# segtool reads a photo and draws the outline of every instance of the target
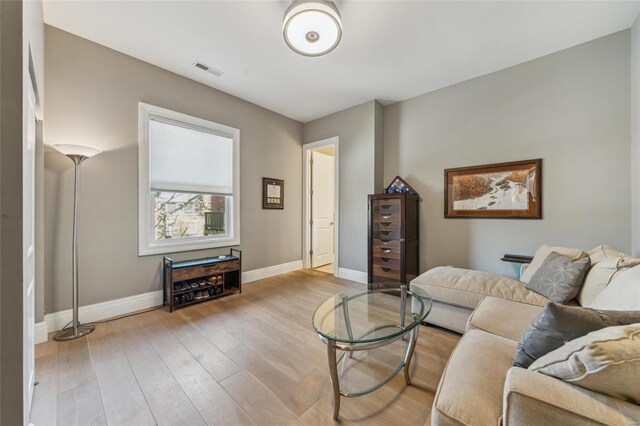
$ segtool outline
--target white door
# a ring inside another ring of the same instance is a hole
[[[35,243],[35,171],[36,125],[36,117],[35,112],[36,106],[35,93],[29,78],[28,86],[28,98],[26,128],[26,138],[23,142],[23,301],[24,305],[23,320],[23,364],[25,390],[24,401],[24,419],[28,422],[34,387],[35,355]]]
[[[318,152],[312,151],[311,166],[311,217],[312,221],[311,228],[312,249],[311,258],[311,267],[314,268],[334,262],[334,157]]]

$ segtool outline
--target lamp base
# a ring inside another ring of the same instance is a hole
[[[95,330],[95,324],[84,324],[82,325],[78,325],[76,334],[73,327],[66,328],[59,331],[54,335],[54,340],[61,341],[73,340],[89,334]]]

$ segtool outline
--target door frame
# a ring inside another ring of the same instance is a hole
[[[311,246],[311,228],[310,224],[311,218],[311,168],[309,167],[311,156],[311,151],[321,148],[328,147],[334,147],[334,211],[335,215],[334,228],[334,276],[338,277],[339,267],[339,226],[340,222],[339,217],[339,137],[337,136],[302,145],[303,147],[303,232],[303,268],[307,269],[311,268],[311,258],[310,254]]]

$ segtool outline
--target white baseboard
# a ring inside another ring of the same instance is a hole
[[[85,306],[79,308],[79,318],[80,322],[85,323],[103,320],[162,305],[163,299],[162,290],[137,295],[113,300]],[[302,269],[302,260],[292,262],[244,272],[242,274],[242,280],[243,284],[297,270]],[[45,322],[43,326],[45,341],[47,332],[56,331],[61,329],[72,320],[72,309],[53,313],[45,315]],[[38,330],[36,330],[36,336],[38,336]]]
[[[299,260],[287,263],[263,268],[250,271],[243,272],[242,277],[242,282],[243,284],[278,275],[299,270],[303,268],[302,260]]]
[[[368,273],[360,271],[343,268],[338,268],[338,277],[344,279],[366,284],[368,281]]]
[[[46,321],[41,321],[43,322],[36,323],[35,326],[35,344],[47,342],[48,340],[48,327]]]
[[[161,305],[163,301],[162,290],[132,296],[85,306],[79,307],[79,322],[84,323],[98,321],[123,315]],[[45,315],[45,320],[49,331],[56,331],[61,329],[72,320],[72,310],[70,309]]]

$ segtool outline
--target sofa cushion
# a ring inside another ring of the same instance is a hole
[[[432,413],[432,424],[445,425],[499,425],[502,411],[502,399],[506,373],[511,367],[511,361],[516,344],[514,341],[479,330],[471,329],[462,336],[448,362],[440,382],[434,401]]]
[[[519,340],[516,352],[514,356],[513,364],[518,367],[527,368],[537,359],[559,348],[567,342],[585,335],[593,331],[612,326],[632,324],[640,321],[640,312],[632,311],[627,312],[621,311],[598,311],[581,307],[572,307],[549,303],[539,315],[534,318],[530,326]]]
[[[583,306],[588,306],[606,287],[610,283],[614,277],[622,271],[622,268],[619,266],[622,259],[621,257],[602,260],[592,266],[586,275],[581,289],[576,299]]]
[[[591,333],[567,343],[558,349],[549,353],[532,364],[529,369],[557,378],[578,386],[618,398],[636,404],[640,404],[640,323],[636,324],[605,328]]]
[[[616,275],[603,291],[587,306],[595,309],[624,310],[640,310],[640,265],[629,269]]]
[[[468,308],[474,309],[486,295],[538,306],[543,306],[550,302],[546,298],[527,289],[524,284],[514,279],[495,274],[451,267],[437,267],[428,271],[411,281],[411,286],[416,286],[424,290],[436,301]]]
[[[577,296],[584,280],[584,276],[590,267],[590,259],[587,257],[575,260],[557,253],[553,252],[548,255],[540,268],[535,272],[526,286],[530,290],[540,294],[546,297],[556,303],[565,304]]]
[[[542,307],[511,301],[489,296],[482,300],[469,319],[466,329],[478,329],[510,339],[517,342],[530,325],[534,317],[544,310]]]
[[[589,255],[592,267],[587,274],[577,299],[580,305],[587,306],[598,296],[615,277],[629,268],[640,265],[640,258],[632,258],[611,245],[601,245],[590,250],[586,253]]]
[[[523,282],[528,283],[537,270],[541,267],[545,259],[550,253],[554,252],[572,259],[578,259],[587,256],[587,253],[580,249],[560,247],[554,247],[546,245],[542,245],[536,252],[531,263],[524,271],[520,279]]]
[[[640,406],[635,405],[606,395],[575,386],[549,376],[513,366],[507,373],[504,394],[503,425],[576,425],[585,426],[621,425],[637,425],[640,418]]]

